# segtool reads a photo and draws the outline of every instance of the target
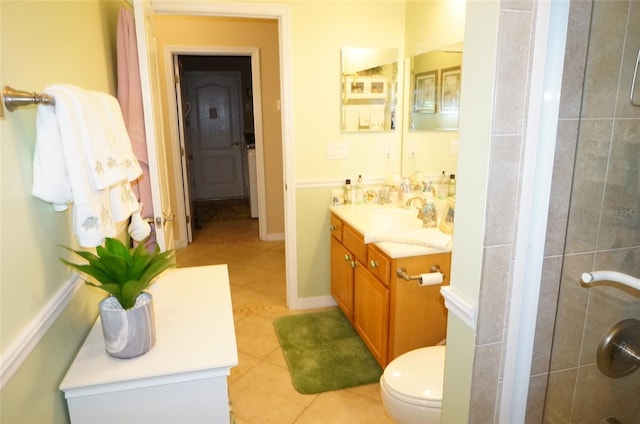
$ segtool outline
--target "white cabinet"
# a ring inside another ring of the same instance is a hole
[[[148,352],[140,357],[123,360],[110,357],[105,352],[101,326],[99,317],[78,353],[60,386],[66,397],[72,423],[188,423],[201,422],[230,423],[227,381],[230,370],[238,361],[227,265],[171,269],[165,272],[150,290],[154,299],[157,344]]]

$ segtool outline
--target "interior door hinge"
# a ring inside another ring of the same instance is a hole
[[[189,224],[190,222],[190,217],[188,214],[186,217],[186,223]]]

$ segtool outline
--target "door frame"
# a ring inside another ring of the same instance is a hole
[[[219,3],[210,0],[206,2],[189,0],[154,2],[147,0],[134,0],[134,10],[141,8],[147,8],[155,14],[168,14],[194,16],[207,16],[274,19],[278,22],[280,62],[280,103],[281,107],[284,187],[285,246],[286,270],[287,306],[291,309],[300,309],[306,306],[298,297],[297,266],[296,204],[294,159],[293,142],[294,138],[293,115],[292,27],[290,6],[286,5],[267,3]],[[141,66],[141,78],[149,80],[149,70]],[[141,19],[139,24],[143,29],[148,23]],[[140,19],[136,14],[136,20]]]
[[[165,75],[174,75],[175,70],[174,61],[177,56],[195,55],[200,56],[251,56],[251,64],[253,95],[255,141],[256,149],[256,163],[259,219],[259,238],[264,241],[268,237],[266,224],[267,220],[266,195],[264,161],[263,128],[260,70],[260,55],[259,48],[255,47],[194,46],[190,45],[172,45],[164,47],[165,65]],[[194,214],[190,210],[187,171],[182,159],[182,154],[185,150],[184,138],[178,120],[178,115],[182,109],[181,93],[177,93],[177,87],[173,79],[167,78],[166,85],[169,111],[176,111],[169,114],[168,120],[171,137],[171,144],[174,170],[181,169],[180,173],[174,171],[174,185],[176,189],[176,199],[183,199],[177,206],[176,216],[177,224],[177,229],[176,247],[184,247],[191,242],[191,236],[186,218],[188,214],[192,219]]]

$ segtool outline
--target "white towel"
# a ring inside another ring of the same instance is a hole
[[[68,208],[68,204],[74,200],[68,173],[66,168],[65,159],[60,133],[53,106],[38,105],[37,109],[36,128],[37,135],[34,155],[32,195],[53,204],[55,210],[62,211]]]
[[[423,228],[412,230],[383,230],[375,233],[375,231],[365,235],[364,240],[365,243],[383,242],[392,242],[410,244],[441,249],[446,249],[451,248],[452,236],[446,234],[435,228]]]
[[[115,223],[128,219],[134,213],[142,209],[131,189],[130,182],[141,176],[141,169],[132,151],[117,101],[113,97],[103,93],[93,92],[66,85],[56,85],[43,90],[55,98],[56,106],[39,105],[36,124],[37,132],[34,160],[34,170],[33,195],[53,204],[56,210],[64,210],[64,205],[73,202],[73,227],[79,244],[84,247],[94,247],[101,244],[105,237],[114,237],[116,233]]]
[[[72,143],[81,149],[89,163],[92,176],[96,189],[105,189],[121,181],[134,181],[141,175],[142,171],[132,151],[131,144],[123,120],[119,105],[116,99],[108,94],[90,91],[69,85],[56,85],[46,88],[44,92],[56,98],[55,114],[63,141]]]

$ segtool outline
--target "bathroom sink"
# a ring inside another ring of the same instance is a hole
[[[378,232],[385,231],[392,231],[396,230],[400,231],[415,230],[422,228],[422,220],[418,218],[418,210],[415,208],[386,208],[382,209],[375,209],[363,214],[363,218],[367,221],[367,225],[370,230]]]
[[[437,228],[423,228],[422,219],[418,219],[418,211],[416,207],[406,208],[399,207],[395,208],[386,208],[376,209],[368,211],[362,215],[364,232],[363,233],[365,243],[380,242],[391,242],[420,245],[428,247],[445,248],[449,247],[451,240],[451,236],[444,234]]]

